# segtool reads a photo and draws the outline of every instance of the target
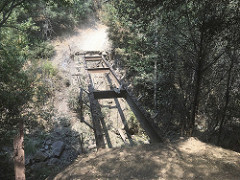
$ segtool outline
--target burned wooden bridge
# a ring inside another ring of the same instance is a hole
[[[94,131],[97,148],[104,148],[105,146],[103,134],[100,130],[101,128],[101,124],[104,125],[103,121],[103,117],[99,116],[99,111],[101,111],[101,107],[99,106],[98,99],[114,99],[117,106],[121,106],[116,98],[124,98],[127,102],[133,112],[140,123],[141,126],[145,131],[149,137],[151,142],[161,142],[162,138],[156,127],[151,120],[150,117],[147,117],[143,109],[140,108],[138,103],[128,90],[124,86],[120,81],[111,66],[107,60],[107,55],[101,54],[98,52],[84,52],[83,56],[85,67],[85,69],[87,72],[89,80],[89,86],[88,86],[90,105],[91,111]],[[97,86],[98,82],[94,82],[94,76],[99,74],[104,75],[110,86],[104,89]],[[121,108],[118,108],[120,116],[121,116],[122,120],[126,121]],[[107,135],[106,141],[109,142],[110,140]],[[128,127],[126,124],[125,128],[127,132]],[[123,134],[119,129],[119,135]],[[132,137],[128,134],[127,134],[128,138]]]

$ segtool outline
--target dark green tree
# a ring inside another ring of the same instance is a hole
[[[116,48],[123,56],[123,64],[128,66],[128,74],[131,78],[136,91],[144,96],[143,100],[152,111],[156,106],[161,117],[159,121],[163,124],[180,126],[182,130],[182,134],[187,134],[192,135],[196,127],[200,128],[201,118],[203,116],[208,125],[206,130],[209,134],[217,132],[221,134],[224,124],[226,128],[231,122],[236,124],[240,117],[232,110],[239,107],[235,100],[238,96],[234,88],[238,80],[233,77],[239,77],[239,59],[236,57],[239,51],[238,42],[240,37],[240,33],[236,31],[239,27],[239,2],[235,0],[209,1],[210,0],[200,1],[185,0],[181,1],[171,0],[157,1],[153,0],[143,1],[130,1],[122,0],[118,2],[114,1],[108,4],[111,16],[109,16],[108,23],[110,27],[110,37],[113,41]],[[156,103],[151,101],[152,97],[156,97]]]

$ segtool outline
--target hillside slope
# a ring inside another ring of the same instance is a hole
[[[99,151],[100,152],[79,156],[75,161],[75,162],[56,175],[48,178],[49,179],[129,179],[219,179],[236,179],[240,179],[240,154],[229,150],[227,150],[204,143],[194,138],[190,138],[188,139],[183,139],[173,142],[165,144],[143,145],[139,146],[114,149],[110,149]]]

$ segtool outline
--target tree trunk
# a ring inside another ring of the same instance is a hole
[[[154,64],[154,109],[156,112],[157,108],[157,84],[158,80],[157,75],[157,59],[155,59]]]
[[[94,0],[93,3],[94,8],[96,13],[97,18],[99,18],[99,12],[101,8],[101,2],[98,0]]]
[[[228,105],[229,104],[230,94],[231,82],[230,84],[231,80],[231,74],[233,66],[233,60],[234,62],[233,58],[231,58],[231,62],[230,67],[228,71],[227,82],[226,89],[227,87],[225,94],[225,103],[222,113],[222,117],[220,121],[219,131],[217,143],[219,145],[221,137],[223,127],[224,121],[225,123],[225,118]]]
[[[193,100],[191,109],[190,126],[190,130],[189,135],[192,136],[195,128],[195,121],[196,115],[198,108],[199,102],[199,98],[201,86],[202,77],[203,73],[203,65],[205,56],[204,47],[204,22],[203,22],[201,30],[200,38],[198,55],[197,60],[197,65],[195,68],[194,80],[195,84],[194,82]],[[196,49],[197,51],[197,46]]]
[[[194,131],[195,125],[195,123],[196,113],[198,109],[199,99],[201,85],[202,77],[202,67],[203,59],[200,55],[197,66],[195,73],[195,79],[194,77],[195,82],[194,91],[194,96],[191,110],[192,114],[191,112],[190,129],[190,134],[188,135],[192,136]]]
[[[19,134],[15,137],[13,142],[14,150],[14,163],[15,179],[18,180],[25,180],[25,164],[24,147],[24,136],[23,125],[23,121],[24,120],[20,119],[19,124]]]

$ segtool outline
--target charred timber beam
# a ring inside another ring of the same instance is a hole
[[[103,116],[101,114],[100,107],[98,102],[94,97],[93,92],[93,90],[90,84],[89,86],[89,91],[90,93],[88,94],[90,103],[90,109],[92,117],[92,121],[93,127],[96,143],[97,149],[100,149],[105,148],[104,136],[103,135],[101,124],[101,119]]]
[[[154,125],[149,122],[149,118],[148,120],[145,115],[141,110],[136,103],[129,94],[127,91],[125,98],[128,104],[138,120],[139,120],[141,126],[146,132],[150,138],[150,140],[153,144],[154,143],[162,142],[162,137],[160,137],[155,128]]]
[[[88,61],[93,61],[102,60],[102,56],[85,56],[85,60]]]
[[[86,68],[86,70],[90,73],[107,73],[111,70],[108,68]]]
[[[83,56],[96,54],[101,54],[101,52],[99,51],[78,51],[80,52],[76,52],[75,54],[76,56],[85,55]]]
[[[126,90],[121,90],[118,92],[117,92],[113,90],[107,90],[105,91],[93,91],[94,97],[96,99],[102,99],[117,98],[125,98],[126,94]]]
[[[101,124],[101,119],[99,118],[102,118],[100,108],[100,106],[98,102],[94,97],[93,92],[94,91],[93,84],[91,77],[88,70],[87,72],[89,79],[88,94],[90,105],[90,109],[92,117],[92,121],[93,127],[96,143],[97,149],[105,148],[104,136],[103,136]],[[87,66],[85,58],[84,59],[85,69],[87,70]]]
[[[101,54],[103,52],[99,51],[86,51],[85,50],[84,55],[90,55],[88,54],[92,55],[97,54]]]

